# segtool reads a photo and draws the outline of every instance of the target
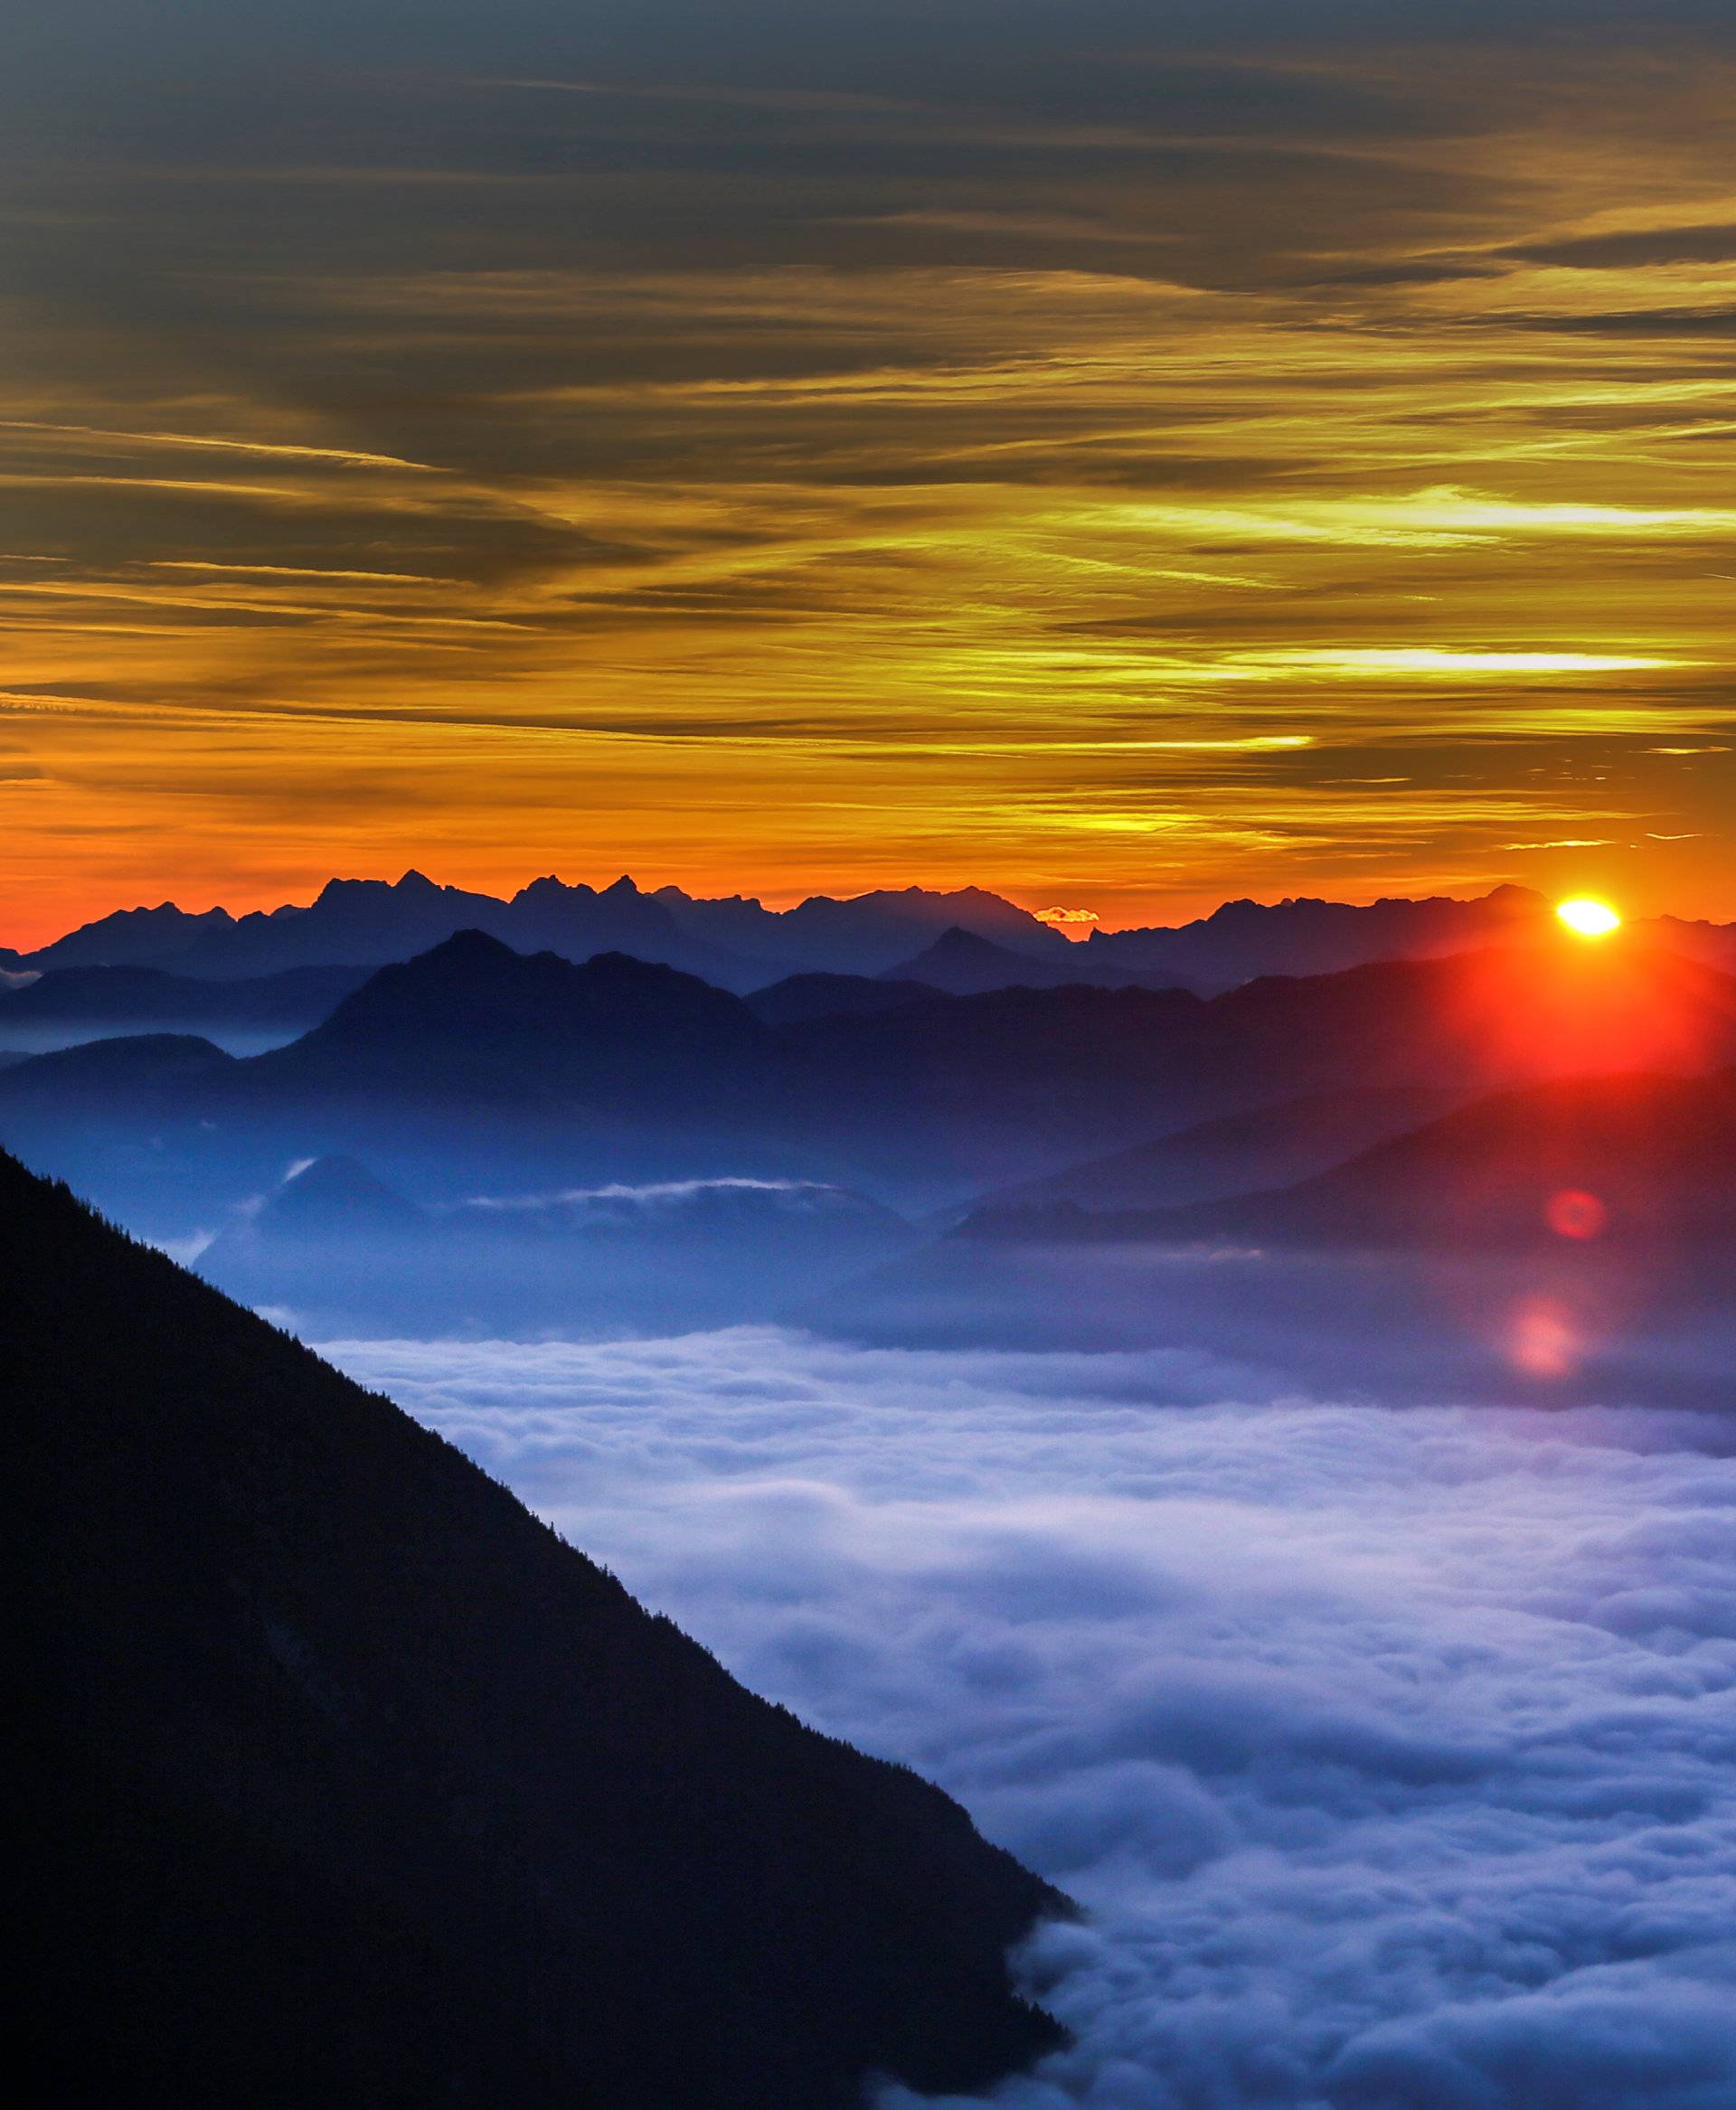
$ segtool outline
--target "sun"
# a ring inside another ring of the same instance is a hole
[[[1578,936],[1589,938],[1599,938],[1609,935],[1620,928],[1622,921],[1620,915],[1605,902],[1590,897],[1577,897],[1559,902],[1555,912],[1562,923]]]

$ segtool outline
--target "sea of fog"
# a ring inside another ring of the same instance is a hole
[[[1237,1403],[1237,1372],[1178,1357],[863,1352],[768,1328],[621,1343],[336,1342],[325,1352],[447,1435],[760,1691],[867,1749],[909,1760],[965,1802],[982,1828],[1074,1894],[1092,1917],[1040,1933],[1022,1963],[1027,1983],[1077,2033],[1076,2048],[993,2097],[1005,2110],[1729,2110],[1736,2102],[1736,1426],[1708,1416]]]

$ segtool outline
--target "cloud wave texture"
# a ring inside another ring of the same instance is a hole
[[[1233,1405],[1236,1373],[1183,1358],[862,1353],[767,1329],[614,1344],[339,1343],[336,1359],[453,1438],[756,1686],[824,1727],[921,1767],[966,1802],[982,1825],[1089,1905],[1091,1922],[1040,1933],[1024,1961],[1030,1984],[1078,2032],[1078,2047],[994,2098],[1008,2110],[1724,2110],[1736,2102],[1736,1437],[1714,1417]]]

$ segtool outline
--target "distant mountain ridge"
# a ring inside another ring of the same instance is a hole
[[[222,979],[259,976],[298,966],[376,966],[415,956],[463,929],[480,929],[523,952],[553,951],[576,961],[613,951],[679,969],[743,993],[798,971],[878,974],[956,923],[1028,952],[1053,955],[1069,945],[1035,917],[977,889],[938,894],[915,888],[839,900],[817,897],[783,912],[744,899],[699,901],[671,887],[646,894],[627,876],[600,890],[545,875],[505,899],[435,882],[412,869],[395,881],[334,879],[311,903],[233,917],[222,909],[191,916],[170,904],[116,912],[15,961],[26,969],[148,964],[182,975]]]
[[[724,900],[695,900],[673,888],[661,889],[655,898],[667,904],[685,927],[762,960],[772,961],[781,973],[820,971],[874,975],[896,967],[900,961],[953,926],[1038,959],[1064,957],[1071,943],[1032,913],[991,892],[976,887],[938,891],[913,886],[900,890],[878,890],[849,900],[816,895],[784,911],[767,910],[759,901],[739,897]]]
[[[1534,936],[1547,925],[1552,904],[1540,893],[1505,884],[1477,899],[1382,900],[1364,906],[1305,899],[1229,901],[1209,916],[1182,926],[1093,932],[1078,943],[1016,904],[979,888],[879,890],[850,900],[817,896],[779,911],[748,897],[697,899],[671,885],[645,892],[626,876],[601,889],[542,876],[506,898],[434,882],[413,869],[396,881],[333,879],[312,902],[234,917],[222,908],[191,915],[170,903],[115,912],[29,954],[0,953],[7,970],[141,965],[212,979],[256,977],[298,966],[376,966],[411,957],[465,928],[481,929],[522,951],[552,950],[575,961],[612,950],[677,968],[742,994],[797,975],[904,975],[958,989],[1052,984],[1060,979],[1104,986],[1180,986],[1210,995],[1269,974],[1324,974],[1389,957],[1422,957]],[[1661,918],[1642,927],[1653,941],[1729,970],[1736,967],[1736,927]],[[912,964],[939,946],[921,975]]]
[[[1424,957],[1539,934],[1552,911],[1544,896],[1516,885],[1501,885],[1479,899],[1385,899],[1363,906],[1299,897],[1268,905],[1247,900],[1229,901],[1205,918],[1182,927],[1091,932],[1082,945],[1096,978],[1110,966],[1147,975],[1168,973],[1210,994],[1265,975],[1331,974],[1383,957]]]
[[[18,962],[41,969],[150,965],[188,948],[207,934],[233,929],[236,919],[222,907],[198,913],[184,911],[170,901],[155,906],[118,910],[27,955],[14,956]]]

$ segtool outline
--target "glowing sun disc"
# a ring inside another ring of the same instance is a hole
[[[1560,902],[1556,909],[1556,915],[1566,927],[1580,937],[1598,937],[1608,936],[1620,927],[1622,918],[1606,903],[1591,898],[1575,898]]]

